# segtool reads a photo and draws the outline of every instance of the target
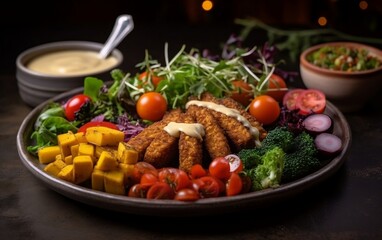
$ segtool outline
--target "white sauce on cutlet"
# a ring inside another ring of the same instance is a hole
[[[259,146],[261,144],[259,140],[259,130],[255,127],[253,127],[247,119],[241,115],[239,111],[237,109],[229,108],[221,104],[217,104],[213,102],[205,101],[192,100],[188,102],[187,102],[185,107],[187,108],[191,105],[195,105],[201,107],[205,107],[209,109],[213,110],[234,118],[244,125],[250,132],[252,136],[254,136],[256,143]]]
[[[184,123],[170,122],[164,129],[168,134],[174,137],[178,137],[180,136],[180,132],[182,132],[189,136],[197,138],[200,140],[202,140],[205,133],[203,125],[198,123]]]

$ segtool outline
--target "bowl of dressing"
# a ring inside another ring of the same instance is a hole
[[[20,54],[16,60],[16,74],[20,96],[24,102],[33,107],[61,93],[83,86],[85,77],[95,77],[107,81],[112,81],[110,73],[113,69],[120,67],[123,61],[123,54],[118,49],[114,49],[106,58],[102,58],[98,55],[104,44],[100,43],[83,41],[63,41],[44,44],[28,49]]]
[[[382,88],[382,51],[378,48],[361,43],[353,42],[329,42],[312,46],[303,51],[300,56],[300,72],[303,83],[308,88],[312,88],[320,90],[325,93],[326,97],[333,103],[343,112],[354,112],[362,109]]]

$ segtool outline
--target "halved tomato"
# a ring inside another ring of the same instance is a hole
[[[83,132],[85,133],[87,128],[92,127],[98,126],[102,126],[117,130],[119,130],[119,129],[116,124],[106,121],[96,122],[98,121],[91,121],[93,122],[88,122],[81,126],[78,130],[78,132]]]
[[[297,89],[292,89],[290,90],[284,95],[283,100],[283,105],[289,110],[293,110],[297,109],[296,104],[297,99],[301,92],[305,91],[304,89],[300,88],[295,88]]]
[[[326,98],[324,93],[319,90],[313,89],[307,89],[300,93],[296,101],[296,107],[301,110],[299,110],[299,114],[306,115],[312,113],[323,113],[325,109],[326,105]]]

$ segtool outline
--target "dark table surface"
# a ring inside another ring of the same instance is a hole
[[[346,161],[335,174],[323,182],[297,195],[263,208],[228,214],[188,218],[175,218],[140,216],[114,212],[87,205],[70,199],[53,191],[44,185],[27,170],[22,163],[17,152],[16,135],[23,120],[32,109],[19,98],[14,69],[3,69],[0,78],[0,111],[1,115],[0,154],[0,239],[176,239],[382,239],[382,110],[379,97],[375,97],[365,108],[358,112],[344,114],[352,130],[352,143]],[[223,27],[217,28],[210,32],[203,28],[195,28],[176,30],[173,26],[159,30],[155,28],[136,28],[132,34],[120,47],[126,58],[125,65],[126,69],[133,69],[133,65],[142,59],[146,48],[151,49],[157,57],[162,53],[165,40],[176,50],[182,43],[199,48],[217,46],[227,38],[232,31]],[[16,54],[29,47],[51,41],[74,39],[104,42],[108,29],[88,29],[82,32],[79,28],[66,31],[58,29],[45,36],[44,31],[29,33],[36,36],[19,48],[12,43],[9,47],[14,47],[13,53],[7,57],[15,62]],[[297,64],[292,64],[291,69],[298,71]],[[297,79],[297,85],[302,83]]]

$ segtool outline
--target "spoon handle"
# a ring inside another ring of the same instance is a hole
[[[104,46],[99,53],[99,57],[103,59],[105,59],[110,53],[125,37],[125,36],[133,30],[134,26],[133,20],[131,15],[120,15],[117,19],[114,26],[112,31]]]

